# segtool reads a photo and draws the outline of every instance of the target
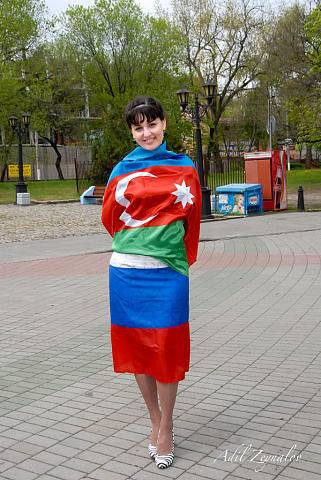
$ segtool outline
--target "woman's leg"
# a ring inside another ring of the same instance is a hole
[[[178,386],[178,382],[170,383],[164,383],[156,381],[157,385],[157,389],[159,397],[161,410],[161,419],[157,444],[157,451],[158,455],[165,455],[169,453],[172,449],[173,412],[175,404]]]
[[[158,401],[157,388],[156,381],[154,377],[144,374],[135,374],[136,380],[141,392],[148,410],[151,421],[152,427],[152,431],[150,437],[150,442],[152,445],[156,445],[159,429],[161,418],[161,413]]]

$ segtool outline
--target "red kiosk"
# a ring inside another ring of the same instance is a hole
[[[256,183],[262,185],[263,199],[263,208],[265,211],[272,210],[280,210],[287,209],[288,204],[287,197],[286,166],[286,156],[283,150],[274,150],[270,151],[261,151],[246,153],[244,154],[245,162],[245,173],[246,183]]]

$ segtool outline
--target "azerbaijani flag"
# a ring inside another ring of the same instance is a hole
[[[196,261],[200,229],[201,197],[198,175],[192,161],[188,156],[168,151],[164,143],[151,152],[138,146],[114,168],[109,179],[103,200],[102,215],[102,222],[113,238],[112,248],[115,252],[148,256],[160,260],[166,268],[121,268],[109,266],[110,282],[111,335],[115,372],[145,373],[152,375],[160,381],[169,382],[181,380],[189,367],[188,280],[188,267]]]

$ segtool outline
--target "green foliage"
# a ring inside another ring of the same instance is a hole
[[[289,118],[292,123],[296,125],[297,131],[297,141],[321,149],[321,119],[320,115],[321,107],[321,13],[320,5],[314,9],[310,15],[305,18],[304,24],[302,30],[302,37],[304,34],[304,61],[305,67],[301,77],[296,78],[294,84],[296,87],[287,103],[289,110]]]
[[[320,145],[321,139],[320,133],[321,125],[320,112],[321,108],[320,97],[320,72],[317,72],[318,58],[317,52],[320,54],[320,7],[316,7],[312,13],[308,16],[304,5],[296,3],[284,8],[277,16],[273,22],[275,26],[266,37],[267,52],[266,73],[262,80],[274,88],[273,112],[277,119],[277,130],[276,135],[280,138],[290,137],[298,142],[317,147]]]
[[[71,129],[84,105],[84,95],[83,86],[77,71],[76,59],[71,54],[63,38],[58,40],[38,48],[27,61],[27,72],[25,83],[28,93],[26,102],[28,110],[32,112],[32,127],[39,132],[42,136],[47,135],[51,136],[58,133],[66,132]]]
[[[308,17],[305,24],[305,30],[307,42],[308,51],[307,53],[312,67],[311,70],[313,72],[317,72],[321,73],[321,7],[319,4],[311,13]]]
[[[6,64],[0,64],[0,124],[4,125],[8,125],[8,117],[11,115],[20,113],[22,110],[21,106],[23,105],[23,87],[21,79],[19,79],[17,69],[15,65],[10,66]]]
[[[26,108],[26,97],[25,70],[27,60],[32,50],[35,46],[41,29],[44,2],[40,0],[1,0],[0,17],[0,124],[7,126],[9,116],[14,115],[19,116]]]
[[[1,0],[0,17],[0,62],[9,62],[18,59],[23,59],[26,54],[36,40],[38,36],[40,25],[40,21],[45,3],[41,0]]]
[[[288,102],[289,110],[289,120],[297,125],[297,141],[300,143],[312,144],[316,147],[321,149],[321,122],[320,118],[321,104],[321,98],[320,96],[321,92],[320,87],[312,92],[312,93],[294,97]]]
[[[68,9],[66,13],[65,27],[70,43],[77,47],[78,55],[86,58],[89,63],[89,68],[86,72],[89,82],[93,81],[94,92],[103,92],[103,100],[109,102],[121,95],[126,102],[139,89],[144,90],[157,82],[160,86],[166,86],[169,74],[175,73],[178,68],[178,54],[180,43],[178,33],[167,22],[144,15],[136,4],[131,0],[98,0],[93,7],[86,8],[78,6]]]

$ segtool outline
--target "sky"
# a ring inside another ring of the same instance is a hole
[[[94,0],[45,0],[46,5],[52,13],[57,14],[62,12],[66,10],[69,5],[78,5],[89,6],[94,4]],[[153,9],[154,1],[152,0],[135,0],[141,6],[142,10],[146,13],[152,13]],[[159,2],[163,7],[168,8],[170,4],[170,0],[159,0]]]

